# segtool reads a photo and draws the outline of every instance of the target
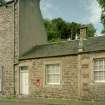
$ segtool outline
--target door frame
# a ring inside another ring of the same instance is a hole
[[[28,66],[19,66],[19,93],[21,96],[25,96],[29,95],[29,75]],[[28,94],[22,94],[21,89],[22,88],[21,83],[21,75],[22,71],[26,71],[27,71],[28,75]],[[23,67],[27,67],[27,69],[25,70],[26,69],[22,70],[21,68]]]

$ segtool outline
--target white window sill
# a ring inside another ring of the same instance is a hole
[[[96,83],[105,83],[105,81],[93,81]]]
[[[60,83],[47,83],[49,84],[45,84],[48,85],[60,85]]]
[[[53,88],[61,88],[62,87],[61,83],[57,84],[59,83],[48,83],[50,84],[45,84],[46,89],[47,87],[50,88],[48,87]]]

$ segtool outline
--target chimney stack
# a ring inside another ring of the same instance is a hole
[[[87,30],[87,26],[85,25],[81,25],[80,30],[80,34],[79,47],[79,52],[82,52],[83,50],[83,42],[86,38]]]
[[[85,25],[81,25],[80,30],[80,40],[82,40],[86,39],[87,30],[87,26]]]

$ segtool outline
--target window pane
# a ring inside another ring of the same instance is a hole
[[[95,80],[98,81],[102,81],[103,79],[103,77],[101,76],[95,76]]]
[[[54,80],[52,75],[48,75],[47,80],[48,83],[53,83],[54,81]]]
[[[103,65],[103,60],[99,60],[98,63],[99,61],[99,65]]]
[[[94,80],[100,81],[104,81],[105,79],[105,59],[96,59],[94,62]]]
[[[105,70],[103,73],[103,80],[105,80]]]
[[[94,66],[94,71],[99,71],[99,66]]]
[[[54,82],[58,83],[60,79],[60,75],[56,74],[55,76],[54,74]]]
[[[104,72],[102,71],[95,71],[94,74],[94,79],[97,80],[104,80]]]
[[[47,84],[51,84],[60,83],[60,69],[59,64],[48,64],[50,65],[46,65],[46,82]]]
[[[59,75],[47,75],[48,81],[50,83],[59,83],[60,77]]]
[[[47,70],[48,75],[49,74],[53,74],[53,67],[51,66],[49,66]]]
[[[96,71],[95,74],[95,76],[103,76],[104,74],[104,72],[102,71]]]
[[[103,71],[104,67],[103,65],[99,65],[99,71]]]
[[[105,70],[105,64],[103,68],[104,68],[104,72]]]

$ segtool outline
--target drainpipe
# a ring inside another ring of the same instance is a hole
[[[13,75],[14,87],[14,97],[16,95],[15,84],[15,1],[13,4],[13,12],[14,10],[13,14],[14,18],[13,16],[14,20],[14,58],[13,71]]]
[[[14,13],[13,11],[14,24],[14,58],[13,71],[13,75],[14,87],[14,96],[16,96],[16,92],[15,83],[15,37],[16,35],[15,30],[16,32],[15,28],[16,30],[15,24],[16,26],[15,17],[15,7],[18,1],[19,0],[14,0],[13,5],[13,9]]]

